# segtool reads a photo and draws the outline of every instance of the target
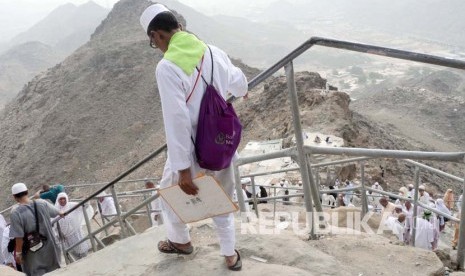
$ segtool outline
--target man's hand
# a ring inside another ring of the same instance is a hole
[[[22,253],[23,241],[24,243],[23,238],[15,238],[15,260],[17,264],[22,264],[23,260],[22,257]]]
[[[40,192],[42,191],[38,191],[34,194],[33,198],[35,199],[39,199],[40,197]]]
[[[16,254],[15,258],[16,264],[17,264],[21,265],[22,263],[22,253],[20,252],[16,252]]]
[[[198,188],[192,181],[191,173],[189,168],[179,171],[179,180],[178,184],[180,187],[186,194],[191,195],[196,195],[198,192]]]

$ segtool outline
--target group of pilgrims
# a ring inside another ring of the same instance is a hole
[[[412,239],[414,224],[414,206],[411,200],[415,199],[415,192],[417,195],[418,201],[431,208],[449,216],[460,218],[460,214],[462,201],[462,194],[456,199],[452,189],[447,189],[444,195],[439,195],[433,198],[427,191],[425,185],[419,185],[417,192],[412,183],[407,186],[399,188],[398,195],[409,200],[393,199],[380,193],[368,191],[366,193],[368,205],[368,210],[382,215],[382,225],[385,229],[390,230],[396,235],[399,240],[405,244],[412,244]],[[459,230],[459,224],[451,221],[446,217],[418,205],[415,226],[415,246],[426,249],[433,250],[437,250],[440,233],[444,231],[447,225],[454,228],[454,235],[451,243],[452,249],[455,250],[458,244]],[[338,193],[323,194],[322,199],[322,203],[333,208],[343,206],[354,207],[356,203],[360,203],[360,199],[354,195],[353,191]],[[354,187],[353,181],[347,181],[342,186],[337,179],[334,186],[329,189],[350,188]],[[374,190],[384,191],[383,187],[376,181],[371,187]]]
[[[16,262],[18,253],[11,249],[11,241],[18,237],[24,236],[24,227],[30,227],[23,224],[33,225],[35,221],[33,212],[28,212],[26,207],[31,206],[33,201],[20,202],[12,207],[9,224],[0,214],[0,263],[27,272],[33,272],[35,267],[39,266],[48,267],[50,272],[58,267],[61,260],[60,251],[60,242],[66,248],[70,248],[84,238],[82,227],[84,223],[84,214],[82,210],[77,210],[61,218],[57,223],[52,226],[51,221],[76,206],[77,202],[71,202],[62,185],[56,185],[52,187],[44,185],[42,190],[31,197],[45,205],[45,211],[48,221],[41,224],[42,231],[47,238],[44,248],[38,254],[28,253],[27,262],[23,262],[22,266]],[[392,231],[400,241],[406,244],[412,244],[414,220],[416,220],[415,241],[416,247],[432,250],[437,249],[440,234],[448,224],[448,218],[418,206],[416,219],[413,210],[414,206],[411,201],[399,199],[394,200],[379,193],[367,191],[368,210],[382,214],[382,225],[384,229]],[[462,195],[456,200],[452,189],[448,189],[443,197],[433,198],[427,191],[425,185],[419,185],[417,193],[417,197],[420,202],[446,215],[459,217],[462,201]],[[267,190],[261,185],[257,192],[257,198],[265,198],[269,196],[287,195],[294,193],[302,193],[302,181],[291,183],[283,177],[277,186],[273,185]],[[321,200],[323,206],[334,208],[344,206],[352,207],[360,202],[353,190],[323,194]],[[98,208],[102,218],[110,218],[116,214],[116,208],[112,197],[103,192],[98,197]],[[77,245],[69,252],[75,260],[85,257],[90,249],[89,241]],[[414,185],[399,188],[399,197],[414,199],[416,193]],[[251,198],[250,186],[251,182],[250,178],[244,178],[241,183],[244,199]],[[449,225],[454,228],[454,235],[451,248],[456,249],[458,242],[459,227],[458,223],[450,221]],[[354,182],[346,180],[342,185],[337,179],[330,189],[349,188],[355,187]],[[25,194],[27,199],[27,187],[22,182],[18,187],[12,187],[12,193]],[[158,225],[163,222],[158,211],[152,217],[152,225]],[[302,202],[302,196],[280,199],[283,203],[290,202]],[[90,204],[85,210],[89,217],[94,217],[96,213]],[[382,185],[376,182],[370,187],[374,190],[383,191]],[[158,199],[152,203],[151,209],[160,210]],[[156,188],[152,182],[146,181],[146,189]],[[257,203],[268,203],[265,199]],[[245,211],[250,211],[248,203]]]
[[[415,220],[415,246],[426,249],[433,250],[438,249],[438,245],[440,234],[445,230],[447,226],[454,228],[454,234],[451,243],[451,247],[455,250],[458,244],[459,232],[459,224],[450,220],[445,216],[420,206],[417,207],[417,215],[415,219],[414,215],[414,206],[410,201],[397,199],[394,203],[390,202],[388,197],[381,197],[379,201],[381,212],[385,218],[384,223],[387,228],[397,235],[398,239],[406,244],[411,244],[414,225]],[[425,185],[419,185],[417,194],[418,201],[432,209],[448,216],[460,218],[460,214],[462,201],[462,195],[456,200],[452,189],[448,189],[443,196],[432,197],[427,191]],[[399,195],[406,198],[414,199],[416,191],[411,183],[408,187],[401,187],[399,190]]]
[[[382,216],[381,227],[392,232],[403,244],[412,244],[412,239],[414,224],[414,205],[410,200],[394,199],[376,192],[366,191],[368,210]],[[447,225],[453,228],[454,235],[451,244],[453,249],[457,249],[459,233],[459,224],[452,221],[445,217],[418,205],[417,210],[415,237],[415,247],[431,250],[436,250],[441,232],[445,230]],[[452,189],[448,189],[443,196],[439,195],[434,198],[427,191],[425,185],[419,185],[417,193],[418,201],[429,207],[449,216],[459,218],[462,200],[462,194],[456,199]],[[278,185],[272,185],[268,187],[259,186],[256,192],[257,203],[266,203],[266,200],[259,200],[270,196],[277,196],[290,195],[290,198],[278,199],[285,205],[294,202],[298,203],[303,201],[303,196],[292,196],[292,194],[302,194],[302,181],[289,181],[283,177]],[[351,207],[360,206],[361,200],[353,190],[341,192],[323,193],[320,199],[323,206],[332,208],[341,207]],[[398,191],[399,196],[413,200],[416,192],[413,183],[405,187],[401,187]],[[242,178],[242,185],[243,199],[249,199],[253,197],[250,178]],[[337,179],[328,189],[333,190],[344,188],[355,188],[355,184],[349,180],[342,182]],[[377,181],[371,185],[372,190],[384,191],[383,187]],[[250,212],[250,207],[253,203],[246,204],[246,212]],[[319,189],[325,189],[324,185]]]
[[[86,212],[89,218],[94,218],[99,212],[102,219],[116,215],[116,208],[112,197],[103,192],[98,195],[98,211],[94,212],[94,208],[89,204],[83,209],[77,209],[63,217],[63,214],[75,207],[78,203],[70,201],[63,185],[59,184],[53,186],[43,185],[41,190],[30,196],[27,186],[23,183],[17,183],[12,186],[12,194],[17,202],[11,209],[9,216],[9,223],[0,213],[0,265],[5,265],[29,275],[41,275],[59,268],[62,261],[61,248],[67,249],[73,247],[68,253],[75,261],[88,255],[90,248],[89,240],[76,245],[86,235],[83,231],[84,221],[84,212]],[[17,246],[18,242],[24,244],[28,235],[36,230],[37,226],[42,239],[41,245],[36,252],[23,246]],[[52,221],[61,217],[57,222],[52,225]]]

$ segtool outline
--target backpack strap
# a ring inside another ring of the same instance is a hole
[[[39,221],[38,221],[39,219],[37,209],[36,201],[34,200],[33,199],[34,212],[32,209],[28,204],[26,207],[27,208],[34,214],[36,222],[36,232],[39,233]],[[27,232],[25,231],[24,231],[25,233]]]
[[[191,97],[193,92],[194,92],[194,88],[195,89],[199,79],[199,76],[201,76],[202,67],[203,65],[204,56],[203,54],[201,62],[200,71],[196,66],[196,68],[198,72],[198,74],[195,82],[193,87],[186,100],[186,104],[188,102]],[[203,79],[203,76],[202,77]]]
[[[210,53],[211,59],[211,68],[212,66],[211,74],[211,78],[210,85],[214,84],[213,83],[213,78],[214,68],[213,57],[212,53],[211,48],[207,45],[208,48]],[[201,73],[202,65],[201,66],[200,70],[196,67],[198,74],[197,79],[195,83],[196,85],[199,75],[200,75],[202,78],[202,79],[207,86],[209,85],[207,81],[205,79]],[[195,142],[192,136],[191,135],[191,140],[195,148]],[[202,58],[202,64],[203,62],[203,56]],[[195,88],[195,85],[194,86]],[[191,93],[192,95],[192,92]],[[189,96],[190,98],[190,95]]]
[[[36,232],[39,233],[39,220],[37,208],[36,202],[37,201],[33,200],[35,214],[36,224]]]
[[[211,75],[211,79],[210,84],[207,82],[203,76],[203,75],[201,76],[204,82],[207,86],[209,85],[213,85],[213,76],[214,68],[213,57],[212,53],[211,48],[207,45],[208,48],[210,53],[211,59],[211,68],[212,66]],[[200,72],[197,67],[196,69],[199,71],[199,74]]]
[[[202,74],[202,68],[203,64],[204,56],[202,56],[202,60],[200,68],[200,70],[197,66],[196,68],[198,72],[198,75],[194,84],[194,86],[192,90],[186,100],[186,104],[188,102],[197,84],[199,77],[199,76],[203,78],[202,79],[207,86],[209,85],[207,81],[205,79]],[[211,58],[211,68],[212,66],[211,74],[211,78],[210,85],[213,85],[213,78],[214,68],[213,57],[211,49],[207,44],[210,54]]]
[[[210,47],[208,45],[209,53],[210,51],[211,61],[211,68],[212,66],[211,74],[211,78],[210,85],[213,85],[213,78],[214,68],[213,57],[212,52]]]

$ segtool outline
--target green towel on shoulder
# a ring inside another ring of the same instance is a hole
[[[171,38],[169,44],[168,49],[164,55],[164,58],[174,63],[182,69],[187,75],[191,75],[194,71],[196,66],[199,62],[204,54],[207,46],[204,42],[198,39],[195,35],[182,31],[175,33]]]

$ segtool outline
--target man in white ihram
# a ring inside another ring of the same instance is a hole
[[[430,203],[430,199],[431,197],[428,192],[427,193],[424,185],[420,185],[418,188],[419,195],[418,196],[418,200],[423,203],[428,205]]]
[[[158,64],[156,70],[156,76],[162,107],[168,152],[168,156],[160,185],[161,189],[176,184],[188,195],[197,195],[198,189],[192,181],[192,177],[205,170],[201,169],[196,161],[193,141],[195,137],[201,100],[206,88],[205,84],[198,76],[198,69],[204,79],[210,80],[212,69],[212,54],[214,67],[213,76],[215,88],[226,97],[228,92],[237,97],[246,96],[248,87],[245,75],[233,65],[227,55],[221,50],[216,47],[206,44],[193,35],[183,31],[175,16],[164,6],[160,4],[154,4],[147,8],[140,17],[140,22],[150,41],[150,46],[161,50],[165,56]],[[168,239],[158,243],[158,250],[164,253],[191,254],[193,250],[187,225],[182,222],[166,202],[162,201],[162,206]],[[231,270],[240,270],[242,266],[239,253],[235,248],[235,238],[234,217],[231,213],[213,218],[218,234],[220,246],[220,252],[225,258],[227,267]],[[220,183],[227,194],[232,197],[234,189],[234,177],[233,170],[231,166],[223,170],[214,172],[208,171],[207,173],[213,175]]]
[[[398,217],[389,217],[385,220],[384,224],[387,229],[391,231],[395,235],[396,235],[399,240],[399,241],[404,242],[404,223],[406,218],[406,214],[401,213]]]

